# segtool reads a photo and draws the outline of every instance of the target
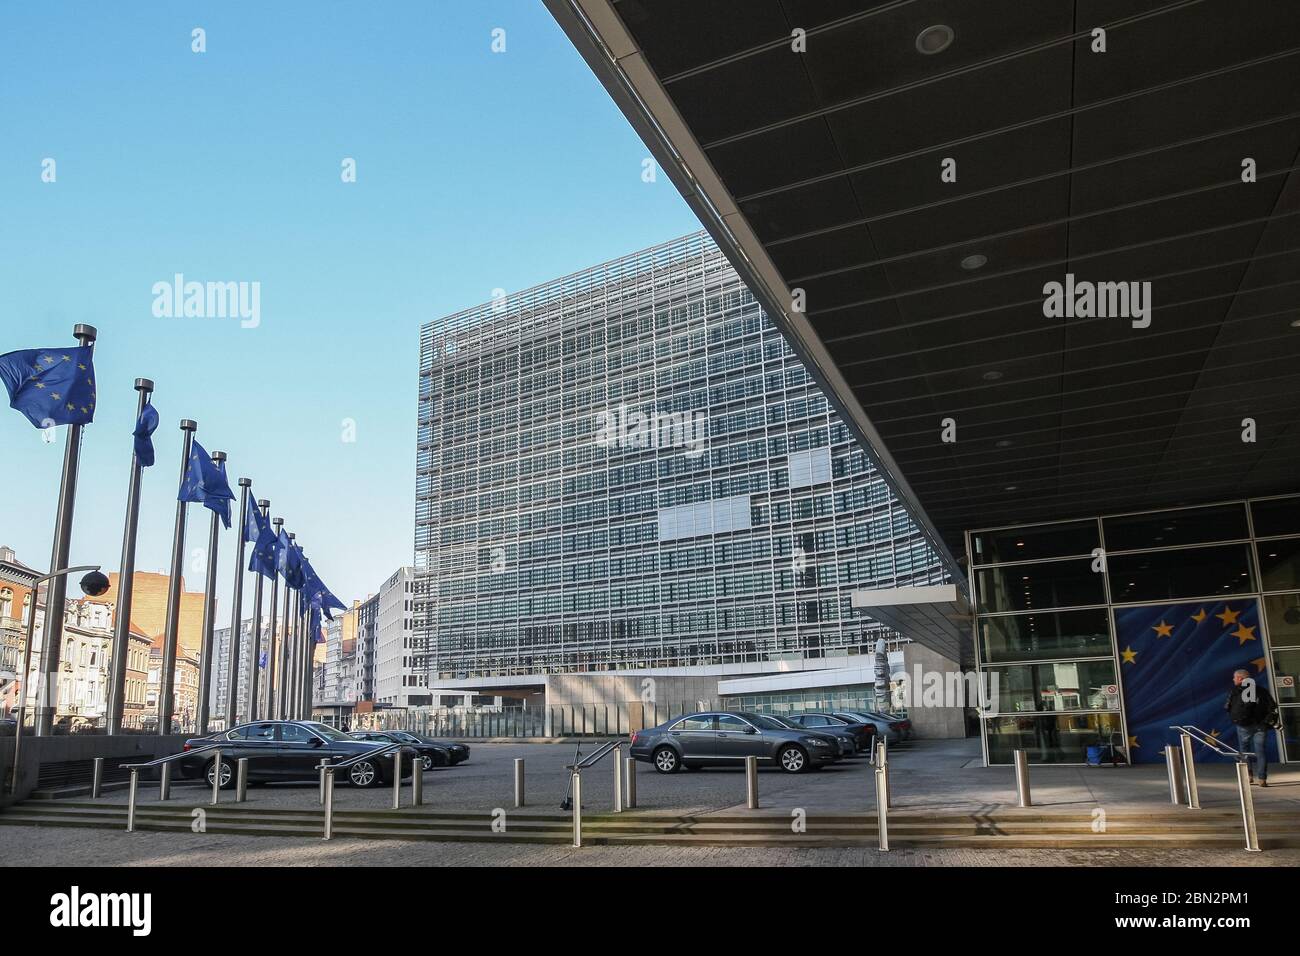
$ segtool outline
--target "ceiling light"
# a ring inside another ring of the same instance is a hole
[[[975,271],[987,264],[988,260],[987,256],[978,253],[966,256],[960,262],[961,268],[967,271]]]
[[[997,370],[991,370],[983,373],[982,378],[986,381],[990,381],[990,382],[999,380],[1004,377],[1004,373]]]
[[[955,37],[953,29],[945,24],[937,24],[924,29],[917,35],[915,43],[917,51],[926,55],[934,55],[942,52],[950,46]]]
[[[1001,448],[1005,448],[1010,446],[1014,443],[1008,439],[1003,439],[996,442],[996,447]]]
[[[1300,328],[1300,317],[1291,321],[1290,324],[1291,327]]]
[[[1017,490],[1018,486],[1014,485],[1007,485],[1004,490],[1010,492]]]

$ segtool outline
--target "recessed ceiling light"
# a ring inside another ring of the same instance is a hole
[[[915,43],[917,51],[926,55],[933,55],[942,52],[948,48],[956,37],[952,28],[943,24],[937,24],[924,29],[917,35]]]
[[[1014,485],[1007,485],[1004,490],[1009,492],[1017,490],[1018,486]]]
[[[983,379],[987,381],[997,381],[1004,377],[1004,373],[998,370],[991,370],[983,373]]]
[[[978,270],[988,263],[988,257],[979,253],[966,256],[960,262],[961,268],[968,271]]]
[[[1013,444],[1012,440],[1007,439],[1003,439],[996,442],[996,447],[1001,448],[1005,448],[1010,446]]]
[[[1291,327],[1300,328],[1300,317],[1291,321],[1290,324]]]

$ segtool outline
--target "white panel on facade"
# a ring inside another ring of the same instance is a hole
[[[806,487],[830,481],[832,473],[831,466],[831,451],[829,446],[793,452],[788,455],[789,467],[789,484],[790,488]]]

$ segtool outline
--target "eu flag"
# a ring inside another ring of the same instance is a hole
[[[325,643],[325,639],[322,633],[321,626],[321,608],[314,603],[311,607],[309,622],[309,631],[312,636],[313,644]]]
[[[178,494],[178,501],[199,502],[221,516],[225,528],[230,528],[230,503],[235,497],[228,483],[224,462],[215,463],[198,441],[194,439],[186,472]]]
[[[257,506],[251,493],[248,498],[245,522],[244,541],[257,543],[263,530],[270,524]]]
[[[76,346],[69,348],[22,350],[0,355],[0,379],[7,389],[11,407],[23,413],[34,426],[40,428],[62,424],[87,424],[93,420],[96,396],[91,346]]]
[[[155,464],[155,453],[151,437],[159,423],[159,417],[157,412],[150,402],[143,407],[133,432],[135,454],[141,466],[146,468]]]
[[[265,578],[274,579],[276,574],[279,544],[278,539],[268,522],[264,522],[260,528],[250,559],[248,570],[260,574]]]
[[[283,573],[286,586],[295,590],[301,590],[305,584],[302,566],[304,560],[303,549],[290,543]]]
[[[334,620],[330,610],[334,608],[346,610],[346,606],[332,593],[315,572],[309,560],[303,558],[304,594],[312,607],[321,609],[329,620]]]

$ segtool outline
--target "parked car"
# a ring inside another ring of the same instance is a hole
[[[814,731],[831,731],[847,734],[852,741],[855,753],[870,753],[875,741],[876,729],[875,724],[864,721],[853,721],[839,716],[822,713],[803,713],[786,717],[786,721]]]
[[[318,766],[324,758],[337,762],[375,750],[377,743],[354,739],[343,732],[319,722],[270,720],[242,724],[228,731],[187,739],[182,747],[185,752],[221,743],[220,787],[227,790],[235,785],[235,769],[239,759],[249,757],[248,776],[249,782],[299,781],[319,779]],[[371,787],[392,781],[393,759],[391,755],[361,759],[339,775],[357,787]],[[203,778],[211,785],[217,772],[215,754],[202,751],[177,761],[179,776],[186,778]],[[417,751],[403,747],[403,778],[408,777]]]
[[[470,753],[470,746],[460,743],[440,740],[426,736],[403,731],[390,731],[398,736],[400,740],[414,744],[422,743],[431,744],[443,748],[448,751],[451,766],[454,766],[469,759]]]
[[[871,711],[836,711],[832,715],[848,720],[855,720],[870,723],[875,727],[877,739],[884,739],[889,746],[894,746],[901,743],[907,739],[910,723],[891,716]],[[904,728],[903,723],[907,723],[908,727]]]
[[[380,745],[384,743],[400,743],[409,744],[419,755],[423,770],[429,770],[435,767],[445,767],[451,764],[450,752],[445,748],[436,744],[422,742],[408,734],[398,731],[356,731],[348,735],[356,739],[367,741]]]
[[[15,718],[0,718],[0,737],[7,736],[16,736],[17,721]]]
[[[840,746],[836,736],[789,727],[773,717],[745,712],[718,712],[688,714],[632,734],[630,752],[635,759],[651,763],[660,773],[674,773],[684,766],[691,769],[707,766],[739,765],[748,756],[755,756],[760,764],[773,764],[790,773],[797,773],[827,765],[840,759]]]

